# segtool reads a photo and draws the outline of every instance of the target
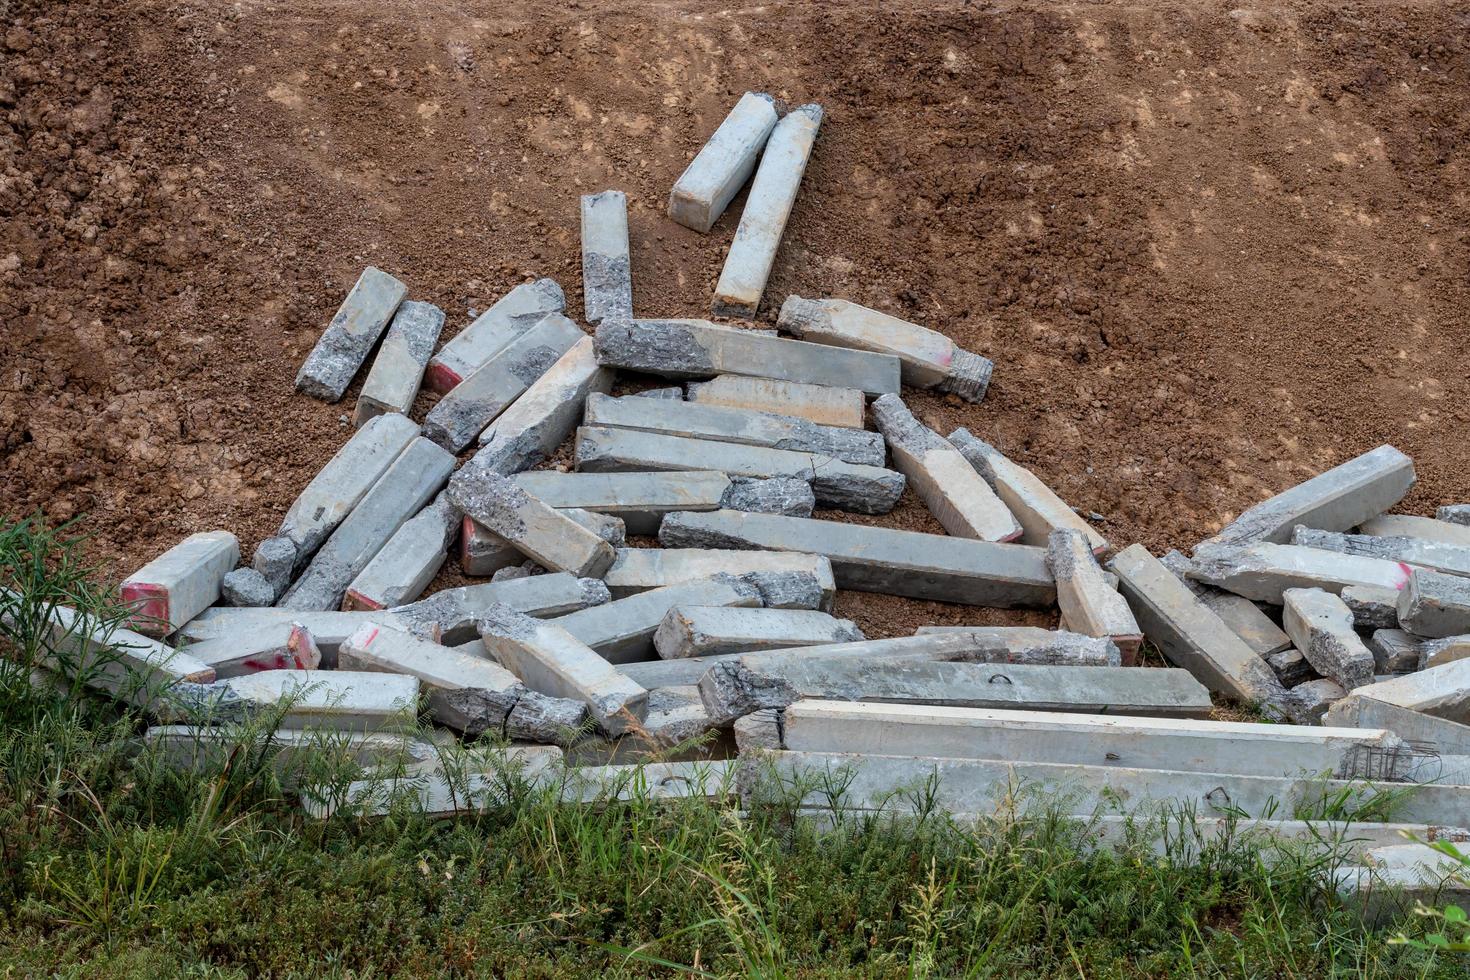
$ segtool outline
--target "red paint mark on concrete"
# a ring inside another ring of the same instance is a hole
[[[1413,570],[1412,566],[1402,562],[1397,562],[1398,566],[1403,575],[1403,580],[1398,584],[1397,588],[1401,590],[1406,587],[1412,574]]]
[[[344,611],[374,611],[383,609],[383,604],[367,597],[355,590],[348,589],[344,603]]]
[[[133,617],[134,622],[149,621],[167,622],[169,617],[169,594],[166,587],[155,583],[128,582],[122,585],[120,592],[123,603],[133,607]]]
[[[446,394],[459,384],[463,379],[458,373],[441,363],[431,361],[426,372],[426,380],[430,389],[440,394]]]
[[[379,634],[379,628],[373,627],[369,635],[363,642],[363,646],[369,646]]]

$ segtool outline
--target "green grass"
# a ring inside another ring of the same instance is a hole
[[[304,819],[269,759],[270,719],[234,731],[234,746],[203,773],[180,773],[137,742],[144,720],[101,699],[33,686],[23,664],[0,665],[0,976],[252,976],[655,975],[684,972],[723,976],[1464,977],[1467,961],[1459,955],[1387,942],[1396,929],[1369,932],[1318,885],[1321,861],[1290,857],[1268,868],[1249,841],[1207,845],[1190,867],[1138,847],[1097,855],[1080,846],[1086,828],[1042,809],[965,828],[937,813],[905,825],[852,818],[825,829],[795,817],[794,794],[779,794],[742,813],[732,801],[567,806],[550,792],[510,780],[505,804],[460,820],[427,820],[405,808],[384,819]],[[43,596],[82,605],[98,623],[117,614],[64,535],[27,523],[0,535],[1,616]],[[44,656],[44,644],[12,615],[4,639],[17,658]]]

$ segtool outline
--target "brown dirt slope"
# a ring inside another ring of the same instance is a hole
[[[0,512],[90,513],[100,555],[134,564],[189,530],[224,525],[253,545],[344,435],[343,411],[291,393],[294,370],[364,263],[380,265],[450,312],[450,330],[526,276],[554,275],[579,307],[577,194],[612,186],[630,195],[636,304],[643,315],[705,311],[740,204],[706,238],[661,217],[669,185],[741,91],[764,88],[791,102],[821,100],[829,113],[767,295],[766,317],[788,293],[843,296],[938,327],[998,363],[992,394],[982,406],[918,397],[917,410],[940,429],[963,423],[1035,469],[1076,505],[1102,513],[1114,541],[1185,547],[1258,498],[1386,440],[1414,455],[1422,477],[1411,508],[1470,498],[1466,200],[1470,182],[1470,15],[1463,5],[1404,2],[1237,7],[1195,0],[1127,4],[770,2],[754,8],[643,0],[421,3],[10,0],[0,69]],[[921,507],[907,500],[896,521],[930,527]]]

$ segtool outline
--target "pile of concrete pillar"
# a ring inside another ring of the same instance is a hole
[[[1416,826],[1470,823],[1470,507],[1448,506],[1434,518],[1387,514],[1415,481],[1412,461],[1384,445],[1252,507],[1187,555],[1118,547],[1020,461],[966,428],[940,433],[903,399],[912,388],[983,399],[993,365],[936,329],[838,298],[787,297],[771,323],[637,315],[625,194],[609,190],[582,198],[583,322],[550,278],[520,284],[441,345],[445,315],[378,268],[365,270],[296,377],[304,395],[337,401],[371,358],[353,416],[356,428],[242,565],[237,540],[225,530],[193,534],[123,582],[137,633],[96,682],[156,713],[169,746],[212,745],[210,725],[278,709],[296,755],[312,725],[348,733],[364,758],[424,761],[430,750],[401,732],[418,717],[466,738],[510,741],[522,766],[582,771],[573,799],[619,783],[621,763],[642,753],[659,758],[666,793],[758,791],[774,780],[848,772],[841,799],[809,799],[808,808],[903,812],[917,783],[955,812],[981,812],[1012,796],[1017,784],[1077,797],[1079,810],[1171,802],[1254,817],[1270,833],[1275,811],[1414,783],[1399,812]],[[714,316],[755,318],[823,116],[817,105],[785,113],[770,96],[746,94],[676,183],[667,208],[673,221],[708,233],[746,180],[754,180],[711,306]],[[839,592],[874,592],[963,606],[1055,609],[1058,627],[923,627],[914,636],[871,638],[832,610]],[[837,517],[886,514],[910,492],[946,532],[934,535]],[[485,805],[497,783],[486,777],[484,798],[425,788],[420,801],[437,812]],[[106,640],[61,625],[78,669],[98,660]],[[411,417],[422,386],[438,396],[420,422]],[[1226,702],[1259,716],[1251,722],[1218,720]],[[388,805],[366,785],[354,798],[373,809]],[[434,590],[448,564],[465,584]],[[677,766],[720,763],[697,779]],[[566,446],[571,464],[545,465]]]

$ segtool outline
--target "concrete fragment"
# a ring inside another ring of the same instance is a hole
[[[752,755],[764,750],[777,751],[784,747],[782,731],[783,711],[776,709],[760,709],[736,719],[733,724],[734,735],[738,751],[741,756]]]
[[[232,677],[200,689],[191,705],[177,705],[177,714],[170,716],[192,721],[236,721],[274,709],[281,727],[295,729],[317,728],[338,731],[366,732],[409,729],[415,722],[419,680],[406,675],[335,670],[291,670],[262,670]]]
[[[341,644],[337,657],[340,670],[380,671],[392,674],[405,674],[417,678],[427,697],[428,710],[436,721],[471,735],[503,731],[506,718],[526,687],[509,671],[486,658],[471,656],[374,623],[367,623]]]
[[[458,510],[442,491],[433,502],[403,524],[351,582],[344,595],[343,608],[371,610],[400,606],[416,600],[437,574],[444,563],[460,519]]]
[[[1195,581],[1192,577],[1193,562],[1177,550],[1170,550],[1159,560],[1169,570],[1257,654],[1264,657],[1286,650],[1292,645],[1290,639],[1270,617],[1266,615],[1256,603],[1244,597]]]
[[[1390,730],[1411,745],[1419,753],[1443,756],[1470,756],[1470,725],[1464,725],[1415,710],[1378,700],[1361,693],[1353,693],[1330,707],[1323,722],[1328,725],[1364,728],[1380,728]]]
[[[971,402],[980,402],[984,397],[994,368],[990,360],[960,348],[944,334],[878,311],[841,299],[810,300],[793,295],[786,299],[779,314],[778,327],[798,338],[831,345],[896,355],[902,362],[902,381],[909,386],[950,391]]]
[[[577,325],[560,313],[551,313],[512,339],[486,362],[468,374],[431,409],[425,418],[424,436],[456,454],[472,442],[483,430],[585,336]]]
[[[449,498],[466,515],[515,546],[520,551],[548,568],[569,572],[580,577],[601,575],[614,560],[614,549],[596,534],[523,490],[508,479],[492,472],[461,472],[450,483]]]
[[[581,233],[585,320],[593,325],[609,317],[626,319],[632,316],[632,291],[626,195],[622,191],[608,190],[597,194],[581,196]]]
[[[128,625],[142,633],[155,636],[167,635],[219,599],[222,582],[239,561],[239,543],[229,531],[209,531],[191,535],[129,576],[119,587],[119,598],[132,610]]]
[[[761,573],[762,579],[778,576],[809,577],[816,581],[820,594],[820,608],[830,610],[835,597],[836,586],[831,564],[824,556],[764,551],[690,549],[667,547],[662,549],[619,549],[613,565],[604,574],[604,581],[615,599],[639,592],[711,577],[723,573],[750,579],[754,573]],[[766,599],[767,606],[785,607],[785,603]],[[758,588],[775,584],[755,581]]]
[[[1142,546],[1135,544],[1118,553],[1108,565],[1119,576],[1120,587],[1144,633],[1174,664],[1184,667],[1212,690],[1243,702],[1257,702],[1276,714],[1289,713],[1286,692],[1270,667]]]
[[[1459,525],[1470,526],[1470,504],[1455,504],[1451,505],[1442,505],[1436,509],[1436,520]]]
[[[289,585],[294,572],[297,554],[296,545],[287,537],[273,536],[262,540],[257,546],[253,555],[252,568],[264,578],[272,590],[271,604],[282,594]]]
[[[1265,543],[1239,545],[1204,542],[1195,548],[1191,576],[1197,581],[1216,586],[1253,600],[1282,604],[1282,593],[1291,588],[1319,588],[1336,594],[1348,586],[1365,586],[1398,590],[1408,583],[1410,569],[1398,563],[1379,559],[1345,555],[1292,545]]]
[[[1423,641],[1401,629],[1376,629],[1366,643],[1374,657],[1374,674],[1391,674],[1406,673],[1418,669]]]
[[[592,338],[584,338],[575,345],[513,404],[490,424],[478,437],[481,447],[466,467],[508,475],[528,469],[550,456],[575,428],[587,396],[594,392],[606,392],[612,386],[613,372],[598,365],[594,359]]]
[[[545,694],[583,700],[603,731],[617,735],[642,721],[647,711],[648,691],[630,680],[595,652],[559,626],[530,618],[502,604],[492,604],[476,622],[487,652],[523,680],[531,688]]]
[[[1143,639],[1141,630],[1127,602],[1119,592],[1107,584],[1086,536],[1074,529],[1062,529],[1051,532],[1046,565],[1055,578],[1062,624],[1068,629],[1089,636],[1110,638],[1119,649],[1124,665],[1134,666]]]
[[[1391,446],[1383,445],[1346,462],[1248,509],[1216,535],[1212,542],[1241,545],[1261,542],[1286,543],[1297,525],[1333,531],[1344,531],[1385,512],[1402,498],[1416,480],[1412,459]]]
[[[221,598],[226,605],[241,607],[264,607],[272,605],[275,600],[275,590],[267,579],[253,568],[242,567],[233,570],[226,574],[221,581]]]
[[[282,622],[267,626],[239,631],[233,634],[193,643],[183,648],[191,656],[213,668],[218,680],[264,670],[316,670],[322,666],[322,651],[309,630],[301,623]]]
[[[697,687],[691,685],[650,689],[647,715],[641,726],[641,736],[656,748],[668,748],[700,738],[716,727],[704,706]]]
[[[1449,662],[1443,665],[1357,688],[1353,695],[1372,699],[1403,708],[1422,712],[1462,724],[1470,724],[1470,660],[1464,659]]]
[[[339,813],[348,813],[359,817],[382,816],[391,813],[395,804],[408,806],[412,812],[430,817],[446,817],[464,813],[475,813],[507,804],[511,788],[520,783],[534,785],[559,776],[564,750],[554,745],[512,746],[497,751],[495,759],[482,765],[486,771],[452,775],[441,771],[386,779],[378,778],[353,781],[340,792],[325,794],[302,793],[303,811],[312,818],[326,820]]]
[[[1408,537],[1460,547],[1470,547],[1470,529],[1463,525],[1419,516],[1392,514],[1386,514],[1364,521],[1358,528],[1356,533],[1378,537]]]
[[[1399,737],[1382,729],[1335,728],[1009,710],[807,700],[788,706],[783,717],[784,747],[789,750],[1005,760],[1246,775],[1291,776],[1307,773],[1352,778],[1361,754],[1366,751],[1388,754],[1403,746]]]
[[[605,320],[596,330],[595,347],[599,365],[678,379],[698,379],[724,374],[744,375],[810,384],[855,388],[874,396],[899,391],[899,359],[889,355],[839,349],[780,338],[757,331],[734,330],[699,320]]]
[[[678,386],[665,387],[650,389],[636,393],[635,397],[640,397],[674,401],[684,401],[684,389]]]
[[[552,279],[540,279],[514,288],[443,346],[429,362],[426,378],[430,389],[444,395],[497,354],[514,339],[550,314],[565,310],[565,297],[560,287]]]
[[[1419,658],[1417,664],[1409,669],[1425,670],[1470,657],[1470,634],[1450,637],[1431,639],[1423,642],[1419,649]]]
[[[851,428],[818,425],[803,418],[694,403],[679,403],[635,397],[616,398],[596,393],[588,397],[584,414],[584,425],[624,429],[824,455],[852,463],[882,466],[885,456],[883,437],[877,433]]]
[[[1023,528],[1022,543],[1045,548],[1052,530],[1070,528],[1085,534],[1095,553],[1100,553],[1108,547],[1107,541],[1033,473],[1010,460],[989,444],[977,438],[966,429],[960,427],[949,435],[948,440],[992,487]]]
[[[523,565],[526,561],[524,554],[504,538],[486,528],[470,517],[463,517],[459,557],[462,571],[467,575],[480,576],[490,575],[511,567]],[[620,518],[577,508],[557,508],[558,512],[577,523],[616,549],[626,544],[626,528]]]
[[[758,167],[716,289],[712,309],[715,315],[753,318],[757,311],[823,117],[823,108],[815,103],[792,109],[773,128]]]
[[[798,478],[810,482],[817,500],[827,505],[861,513],[887,513],[896,504],[906,482],[902,474],[876,466],[849,463],[827,456],[795,451],[734,444],[630,430],[583,426],[578,429],[575,450],[577,470],[591,472],[669,470],[720,470],[731,476]]]
[[[405,415],[391,414],[372,419],[359,428],[303,490],[286,513],[277,534],[295,546],[294,571],[302,570],[320,546],[348,515],[416,437],[420,427]],[[278,595],[289,583],[289,575],[278,587]],[[274,581],[275,577],[264,569],[257,568]]]
[[[431,303],[405,300],[400,306],[382,342],[356,403],[354,422],[359,427],[369,419],[390,412],[408,414],[417,396],[425,370],[445,321],[444,312]]]
[[[455,457],[424,438],[415,439],[379,479],[318,551],[308,567],[277,604],[285,609],[316,610],[338,608],[349,585],[408,519],[422,509],[444,485],[454,467]]]
[[[950,535],[989,541],[1012,541],[1021,538],[1023,531],[1016,518],[988,484],[955,447],[919,422],[897,395],[883,395],[872,404],[875,423],[889,444],[895,466],[906,478],[930,511]]]
[[[736,477],[730,482],[717,507],[707,509],[728,509],[748,512],[769,513],[798,517],[812,517],[816,504],[815,493],[811,485],[804,480],[790,477],[779,477],[764,479],[745,477]],[[703,508],[680,508],[686,510]]]
[[[765,93],[746,92],[674,184],[670,194],[668,212],[671,220],[702,233],[707,233],[754,171],[757,161],[778,119],[773,97]]]
[[[948,660],[952,659],[981,662],[1083,666],[1122,666],[1121,654],[1111,638],[1097,638],[1063,630],[1050,630],[1033,627],[962,626],[924,626],[917,629],[913,638],[894,638],[869,642],[863,656],[893,657],[902,649],[923,650],[922,659]],[[955,646],[905,647],[911,639],[946,637],[954,641]],[[818,651],[825,656],[837,655],[850,649],[856,654],[858,646],[850,644],[843,647],[829,646]]]
[[[1324,678],[1320,678],[1302,682],[1291,689],[1288,694],[1292,708],[1292,719],[1299,724],[1321,724],[1327,710],[1347,695],[1347,690],[1335,680]]]
[[[524,688],[505,720],[504,732],[506,739],[521,740],[571,747],[588,735],[588,708],[581,700],[549,696]]]
[[[609,601],[608,589],[601,582],[588,578],[579,579],[567,573],[551,573],[507,581],[487,583],[444,590],[411,604],[390,610],[393,620],[387,624],[426,639],[447,644],[458,644],[472,640],[477,634],[475,623],[484,610],[494,605],[505,605],[524,615],[540,617],[553,617]],[[380,622],[382,614],[374,614]]]
[[[710,513],[680,513],[667,516],[660,531],[660,543],[669,548],[732,548],[803,552],[828,556],[840,587],[933,600],[1003,607],[1052,604],[1055,600],[1054,585],[1042,549],[860,525],[723,510]]]
[[[299,370],[295,383],[296,390],[329,403],[338,401],[386,328],[408,291],[405,283],[370,265],[362,273]]]
[[[1419,636],[1435,638],[1470,633],[1470,580],[1462,577],[1415,569],[1398,599],[1397,608],[1398,619],[1403,628]]]
[[[639,662],[632,662],[619,665],[619,669],[632,680],[650,690],[663,687],[676,687],[696,685],[711,664],[729,657],[716,657],[666,661],[661,659]]]
[[[1299,527],[1294,530],[1292,544],[1350,555],[1370,557],[1457,575],[1470,575],[1470,548],[1410,537],[1380,537],[1346,534]]]
[[[692,511],[720,509],[731,486],[731,480],[721,472],[707,471],[624,473],[563,473],[548,470],[520,473],[513,478],[518,487],[559,509],[578,508],[622,519],[629,534],[655,535],[665,513],[684,510]],[[810,487],[800,480],[809,495]]]
[[[751,411],[801,417],[821,425],[863,428],[866,400],[863,392],[854,388],[834,387],[768,378],[723,374],[705,382],[692,382],[686,386],[687,400],[694,403],[722,406]]]
[[[38,651],[37,666],[140,707],[153,708],[180,687],[208,684],[216,679],[214,669],[183,650],[178,650],[136,632],[106,625],[71,608],[57,605],[50,609],[42,626],[45,641]]]
[[[1296,647],[1322,676],[1336,681],[1348,690],[1371,683],[1374,672],[1374,655],[1355,633],[1351,611],[1337,596],[1319,589],[1288,589],[1283,593],[1284,607],[1283,626]]]
[[[1287,648],[1264,656],[1265,661],[1274,671],[1284,687],[1289,689],[1314,678],[1318,675],[1302,653],[1294,647]]]
[[[1341,593],[1341,597],[1353,613],[1355,625],[1361,629],[1369,628],[1373,629],[1398,628],[1397,601],[1401,590],[1367,586],[1346,586]]]
[[[722,722],[762,708],[783,708],[807,698],[836,700],[1097,713],[1102,711],[1161,717],[1207,718],[1213,709],[1207,690],[1185,671],[1168,668],[1037,666],[924,661],[869,661],[846,657],[777,655],[768,653],[743,655],[713,663],[698,684],[710,716]]]
[[[649,659],[654,653],[653,636],[670,610],[683,605],[722,606],[760,606],[760,592],[753,586],[727,574],[647,591],[568,614],[552,621],[613,664]]]
[[[820,577],[813,572],[801,571],[754,571],[741,574],[740,579],[756,588],[765,607],[772,609],[815,610],[824,608],[828,605],[825,590],[826,572]]]
[[[499,569],[491,575],[491,582],[497,582],[508,581],[528,577],[534,574],[539,574],[546,571],[534,562],[527,560],[520,565],[507,567]]]
[[[753,608],[739,609],[680,604],[669,609],[653,636],[653,645],[661,659],[670,659],[863,641],[865,637],[852,620],[838,619],[820,611]]]

